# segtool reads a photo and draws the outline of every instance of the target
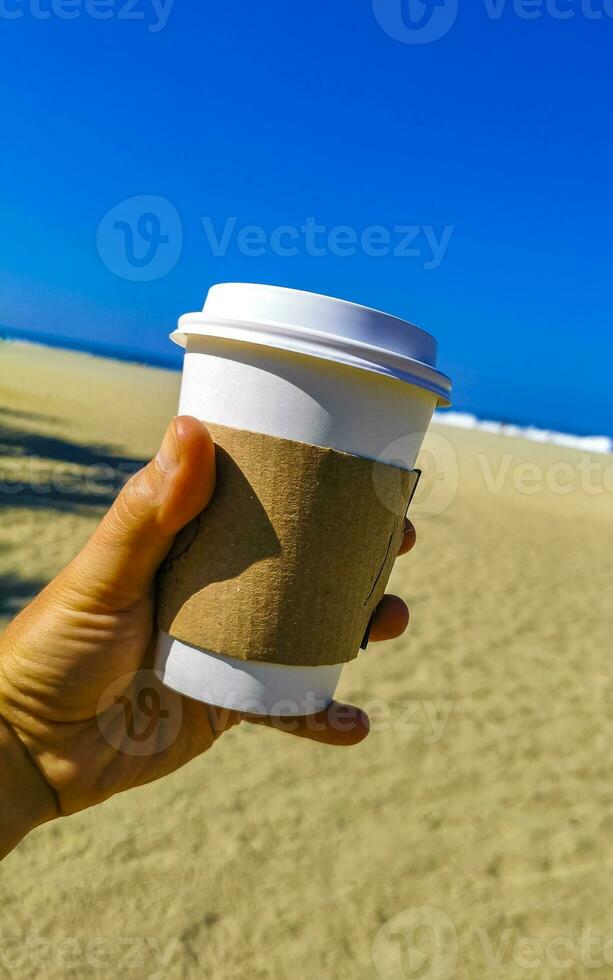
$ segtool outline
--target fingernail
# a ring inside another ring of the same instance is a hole
[[[180,455],[174,428],[174,423],[171,423],[167,429],[160,448],[156,457],[156,461],[159,469],[164,473],[168,474],[174,471],[178,467],[180,459]]]

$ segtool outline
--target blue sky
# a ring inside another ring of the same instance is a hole
[[[455,404],[485,416],[535,423],[581,433],[613,433],[611,294],[613,210],[610,183],[613,166],[613,5],[607,0],[514,0],[447,0],[427,8],[419,1],[365,0],[209,4],[188,0],[70,0],[3,0],[0,4],[0,74],[2,93],[0,324],[161,355],[173,355],[167,336],[180,313],[201,307],[208,285],[225,279],[270,282],[342,296],[410,318],[439,337],[442,368],[455,378]],[[408,16],[442,37],[417,44]],[[301,229],[310,217],[320,226],[316,255]],[[233,231],[222,256],[214,241],[226,226]]]

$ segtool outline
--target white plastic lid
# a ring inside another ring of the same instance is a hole
[[[415,384],[437,394],[440,405],[448,407],[452,381],[436,369],[437,343],[433,337],[413,324],[383,312],[325,295],[268,285],[241,283],[223,283],[210,288],[202,313],[187,313],[179,319],[178,330],[171,334],[172,340],[185,348],[188,335],[206,336],[261,345],[313,356],[382,374]]]

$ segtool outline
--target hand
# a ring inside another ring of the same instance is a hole
[[[2,766],[2,747],[9,739],[12,767],[22,767],[21,785],[28,787],[33,825],[87,808],[117,793],[164,776],[211,747],[222,733],[245,719],[283,729],[285,721],[250,718],[202,704],[161,687],[164,708],[155,720],[154,744],[140,755],[127,743],[125,711],[138,708],[139,678],[151,665],[154,645],[154,587],[156,572],[179,530],[205,508],[215,490],[215,450],[207,428],[193,417],[179,417],[170,424],[157,457],[129,481],[82,551],[14,620],[0,639],[0,782]],[[353,745],[368,735],[368,718],[356,707],[335,704],[312,719],[292,719],[292,733],[336,745]],[[398,597],[386,596],[376,612],[370,639],[384,640],[402,634],[408,623],[408,608]],[[415,544],[415,531],[408,521],[400,554]],[[151,673],[150,687],[159,683]]]

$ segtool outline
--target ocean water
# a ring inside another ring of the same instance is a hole
[[[174,345],[169,345],[170,350],[168,356],[144,352],[141,348],[122,347],[54,335],[48,335],[33,331],[11,328],[0,325],[0,339],[8,342],[29,343],[47,347],[69,350],[106,358],[136,363],[140,363],[172,370],[181,370],[182,358],[182,352],[177,348],[175,354],[173,349]]]

